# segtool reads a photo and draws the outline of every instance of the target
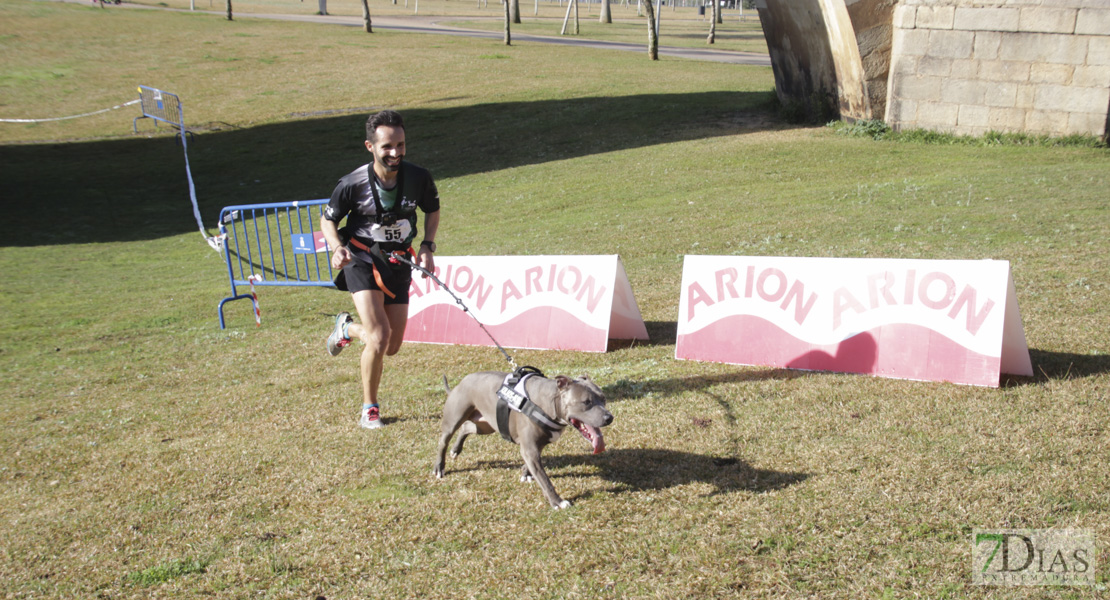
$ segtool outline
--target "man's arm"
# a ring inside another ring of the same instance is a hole
[[[425,214],[424,237],[424,241],[433,242],[437,233],[440,220],[440,210]],[[417,264],[421,267],[431,272],[434,272],[434,256],[430,249],[426,245],[421,245],[417,257]],[[428,276],[423,274],[421,275],[426,278]]]
[[[337,224],[321,215],[320,228],[330,249],[332,249],[332,253],[330,262],[333,269],[340,269],[352,260],[351,252],[341,243]]]

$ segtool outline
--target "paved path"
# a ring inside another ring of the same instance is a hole
[[[438,20],[454,19],[450,17],[414,17],[374,17],[372,23],[375,29],[392,30],[419,33],[473,37],[502,40],[503,32],[466,29],[439,24]],[[771,66],[769,56],[764,54],[696,48],[666,47],[662,46],[658,49],[660,55],[687,59],[760,66]],[[525,42],[575,46],[603,50],[629,51],[647,53],[646,43],[640,44],[591,40],[572,36],[545,36],[511,33],[512,43]],[[312,15],[243,13],[235,18],[258,18],[323,23],[362,27],[362,17],[325,16]]]

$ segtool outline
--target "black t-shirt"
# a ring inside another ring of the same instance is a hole
[[[346,216],[347,223],[343,233],[356,238],[367,246],[377,243],[384,253],[408,248],[415,236],[418,222],[416,208],[427,214],[435,212],[440,209],[438,191],[430,174],[427,170],[407,162],[402,162],[397,183],[397,199],[392,209],[384,209],[379,219],[379,206],[381,202],[380,183],[370,164],[362,166],[340,179],[324,212],[325,218],[338,224]],[[365,252],[355,248],[351,248],[355,256],[369,263],[371,259]],[[375,201],[374,185],[379,186],[378,194],[379,200]]]

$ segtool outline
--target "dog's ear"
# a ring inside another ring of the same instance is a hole
[[[562,390],[569,386],[572,382],[569,378],[563,375],[559,375],[555,377],[556,384],[557,382],[558,389]]]
[[[579,376],[579,380],[586,381],[590,381],[590,379],[588,375],[586,374],[582,374],[580,378]]]

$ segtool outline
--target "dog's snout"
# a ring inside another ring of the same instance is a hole
[[[614,418],[612,414],[607,412],[604,416],[603,421],[603,426],[607,426],[611,424],[614,419]]]

